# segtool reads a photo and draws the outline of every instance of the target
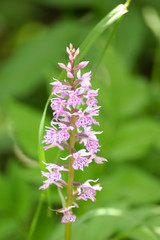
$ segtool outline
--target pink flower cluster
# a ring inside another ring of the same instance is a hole
[[[46,134],[42,143],[45,143],[44,150],[57,146],[62,150],[65,148],[69,149],[70,142],[69,139],[73,130],[75,134],[75,142],[79,141],[85,148],[77,151],[74,146],[68,156],[61,158],[63,161],[67,161],[67,159],[74,158],[72,168],[77,171],[78,170],[84,171],[84,168],[89,166],[89,164],[94,160],[98,164],[102,164],[106,159],[97,155],[100,147],[98,139],[96,135],[103,133],[93,131],[91,125],[99,125],[95,118],[99,113],[100,106],[96,106],[98,102],[96,98],[98,95],[98,90],[91,90],[91,71],[83,74],[80,71],[88,65],[89,61],[81,61],[78,65],[74,65],[75,60],[79,54],[79,47],[76,51],[71,43],[69,48],[67,47],[66,51],[69,57],[69,62],[67,66],[62,63],[57,63],[61,68],[66,70],[67,76],[67,80],[62,81],[60,80],[54,79],[52,92],[54,96],[51,100],[51,107],[53,111],[53,119],[51,123],[51,127],[46,127]],[[62,176],[61,171],[68,171],[68,169],[63,167],[69,165],[65,164],[58,165],[51,163],[46,164],[47,172],[42,171],[42,176],[46,178],[46,179],[40,189],[45,189],[49,187],[49,185],[54,184],[58,187],[62,188],[67,186],[66,182],[62,180]],[[98,184],[92,186],[89,182],[97,182],[98,180],[87,180],[86,182],[73,184],[73,197],[77,200],[83,199],[84,200],[90,199],[94,202],[96,200],[95,196],[97,191],[99,191],[103,188]],[[65,207],[60,210],[56,211],[64,214],[61,223],[74,222],[76,217],[72,212],[71,208],[78,206],[73,201],[73,205]],[[73,120],[73,115],[74,117],[74,123]]]

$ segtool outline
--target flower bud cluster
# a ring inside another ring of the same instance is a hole
[[[90,163],[94,160],[98,165],[108,160],[97,155],[100,147],[98,139],[96,135],[103,133],[93,131],[91,125],[99,125],[95,117],[99,115],[99,111],[100,107],[96,105],[98,102],[96,98],[98,95],[98,90],[91,90],[91,71],[83,74],[80,71],[88,65],[89,61],[81,61],[78,65],[74,65],[76,59],[80,52],[78,47],[76,51],[71,43],[68,49],[68,46],[66,50],[69,57],[69,62],[67,66],[62,63],[57,63],[61,68],[66,70],[67,80],[62,81],[60,80],[54,79],[52,91],[54,98],[51,99],[51,107],[53,111],[53,118],[51,122],[51,127],[46,127],[46,134],[42,143],[45,143],[44,149],[52,148],[56,146],[62,150],[66,149],[70,149],[70,142],[71,133],[75,133],[74,141],[83,145],[82,149],[78,151],[75,147],[70,150],[69,155],[64,158],[60,158],[66,163],[58,165],[51,163],[45,163],[47,172],[42,171],[42,176],[46,178],[41,187],[42,190],[47,189],[49,185],[54,184],[59,188],[68,187],[66,182],[62,178],[61,171],[70,171],[63,165],[67,166],[66,161],[71,158],[74,159],[72,167],[75,171],[79,170],[84,171],[84,168],[89,166]],[[92,185],[89,183],[99,181],[97,180],[88,180],[83,183],[79,183],[72,182],[72,195],[77,200],[81,199],[86,200],[90,199],[94,202],[96,200],[95,196],[97,191],[99,191],[103,188],[98,184]],[[71,209],[78,206],[74,201],[71,206],[66,206],[56,212],[63,213],[61,223],[74,222],[76,218]]]

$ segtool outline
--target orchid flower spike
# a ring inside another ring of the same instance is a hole
[[[45,167],[41,173],[43,178],[43,184],[39,189],[44,190],[51,186],[55,186],[62,189],[60,192],[62,193],[63,188],[67,187],[67,196],[63,197],[63,201],[62,209],[57,210],[57,213],[62,213],[63,215],[61,222],[64,223],[68,223],[75,222],[76,216],[73,212],[73,208],[78,208],[79,207],[75,200],[83,200],[85,201],[89,199],[94,202],[96,201],[96,195],[97,191],[101,191],[102,187],[96,182],[99,180],[86,180],[82,183],[73,181],[77,171],[83,171],[92,164],[102,164],[108,161],[103,157],[97,156],[97,152],[100,151],[100,144],[97,136],[103,132],[101,131],[95,131],[91,128],[100,123],[96,119],[99,114],[100,108],[97,98],[99,89],[93,90],[91,80],[91,71],[84,72],[84,68],[88,66],[89,61],[83,61],[75,65],[75,61],[80,53],[80,49],[75,49],[71,43],[66,49],[69,60],[67,64],[62,63],[58,63],[59,67],[63,69],[66,73],[66,77],[63,81],[58,79],[53,78],[52,89],[51,108],[53,112],[53,116],[51,120],[51,125],[46,128],[44,138],[42,142],[45,150],[55,147],[58,147],[62,152],[67,148],[68,154],[64,157],[59,159],[60,163],[55,163],[53,155],[53,163],[43,163]],[[63,181],[63,175],[68,176],[68,182]],[[81,149],[78,147],[82,146]]]

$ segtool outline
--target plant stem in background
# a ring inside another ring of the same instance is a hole
[[[152,83],[153,83],[155,84],[160,82],[160,66],[159,68],[160,64],[160,38],[159,36],[157,43],[157,48],[155,54],[152,73],[151,79]]]
[[[42,206],[44,198],[44,194],[41,194],[40,200],[37,207],[36,211],[34,215],[34,217],[31,224],[29,232],[27,239],[27,240],[31,240],[33,236],[37,223],[39,216]]]

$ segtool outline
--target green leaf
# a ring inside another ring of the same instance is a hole
[[[144,7],[143,9],[143,13],[144,19],[149,28],[150,28],[157,38],[160,39],[160,17],[157,11],[157,10],[152,7],[148,6],[149,7]]]
[[[7,110],[13,126],[14,132],[15,141],[24,152],[26,154],[32,158],[38,159],[38,128],[40,120],[40,116],[41,116],[40,112],[35,109],[31,108],[31,107],[17,101],[8,101],[7,108]]]
[[[42,161],[45,162],[46,162],[44,148],[43,150],[43,145],[41,144],[43,137],[45,122],[46,115],[47,111],[47,107],[48,107],[50,101],[51,95],[50,96],[47,101],[44,109],[40,124],[39,129],[39,151],[38,149],[39,155],[39,159],[41,167],[41,169],[44,169],[44,163],[43,165]]]
[[[83,42],[80,47],[81,53],[79,57],[79,59],[83,59],[84,57],[92,46],[93,44],[104,31],[111,25],[119,19],[126,13],[128,12],[128,11],[125,5],[121,4],[120,4],[102,19],[93,29],[88,35]]]
[[[158,128],[157,129],[157,124],[154,120],[147,118],[142,118],[138,120],[133,120],[128,122],[124,122],[117,130],[114,136],[114,139],[112,143],[110,155],[110,158],[115,160],[118,161],[135,160],[146,155],[151,149],[155,142]]]
[[[44,78],[51,76],[51,72],[53,71],[57,72],[57,62],[63,57],[64,53],[65,46],[69,44],[70,41],[79,41],[84,38],[85,35],[88,31],[89,25],[84,25],[76,21],[64,20],[56,24],[52,24],[50,28],[37,36],[33,37],[32,39],[27,42],[22,44],[15,49],[13,55],[1,65],[0,74],[0,99],[6,99],[10,96],[14,96],[23,97],[27,95],[35,89],[39,83],[43,81]],[[81,34],[78,33],[81,32]]]
[[[159,190],[160,184],[159,180],[158,180],[148,173],[131,165],[132,166],[125,166],[126,164],[125,165],[121,164],[121,168],[120,166],[109,176],[103,179],[103,189],[104,190],[99,193],[99,199],[97,203],[101,206],[105,206],[106,202],[110,203],[119,201],[120,202],[124,202],[130,205],[135,204],[133,205],[142,204],[153,203],[158,202],[160,198],[160,194]]]
[[[121,58],[121,60],[125,61],[126,69],[130,69],[131,71],[136,68],[135,67],[136,65],[139,70],[139,64],[140,62],[138,60],[140,56],[144,54],[145,50],[144,40],[147,35],[148,37],[146,27],[143,21],[142,20],[142,15],[141,8],[137,9],[137,5],[132,1],[131,6],[131,10],[127,16],[127,20],[124,20],[122,25],[121,23],[119,27],[118,27],[115,38],[114,39],[113,44],[115,47],[116,51],[120,54]]]
[[[9,150],[12,146],[12,142],[10,134],[11,123],[8,117],[0,107],[0,151],[9,151]]]
[[[1,240],[11,239],[12,238],[13,240],[12,235],[13,237],[16,233],[16,235],[20,235],[19,230],[19,226],[15,220],[14,219],[4,218],[2,219],[0,219],[0,232]]]
[[[102,111],[106,111],[109,118],[114,122],[134,116],[140,113],[149,103],[151,92],[150,94],[149,86],[145,78],[136,75],[134,76],[129,73],[124,62],[113,48],[107,51],[97,72],[96,76],[96,80],[98,80],[94,82],[94,87],[100,88],[99,100],[102,107]]]
[[[58,0],[60,1],[54,0],[31,0],[39,4],[48,5],[55,6],[63,9],[63,8],[67,9],[66,8],[72,9],[71,8],[79,7],[83,7],[87,6],[87,7],[91,6],[96,5],[96,0],[76,0],[78,1],[70,0],[67,1],[63,0]]]
[[[143,225],[145,226],[141,225],[143,226],[140,226],[135,229],[130,230],[130,233],[129,231],[128,236],[135,240],[157,240],[159,239],[159,235],[158,237],[157,234],[151,229],[150,228],[150,227]]]
[[[153,216],[149,218],[147,222],[149,226],[153,229],[159,238],[160,238],[160,215],[156,216]]]
[[[74,239],[79,240],[83,238],[85,240],[100,239],[98,240],[110,239],[114,239],[118,240],[123,239],[133,239],[144,240],[146,239],[157,240],[159,239],[154,229],[150,228],[150,227],[147,223],[146,218],[139,219],[139,217],[135,215],[133,210],[125,210],[121,208],[113,207],[107,207],[105,208],[101,208],[90,211],[86,213],[75,223],[74,222],[73,228],[72,235]],[[63,226],[59,226],[54,233],[47,239],[49,240],[53,239],[58,240],[63,239],[62,230]],[[149,211],[155,209],[151,206],[148,206],[148,210],[146,209],[145,211]],[[152,216],[156,217],[156,213],[152,213]],[[138,231],[142,237],[139,239]],[[138,230],[142,228],[142,232]]]

